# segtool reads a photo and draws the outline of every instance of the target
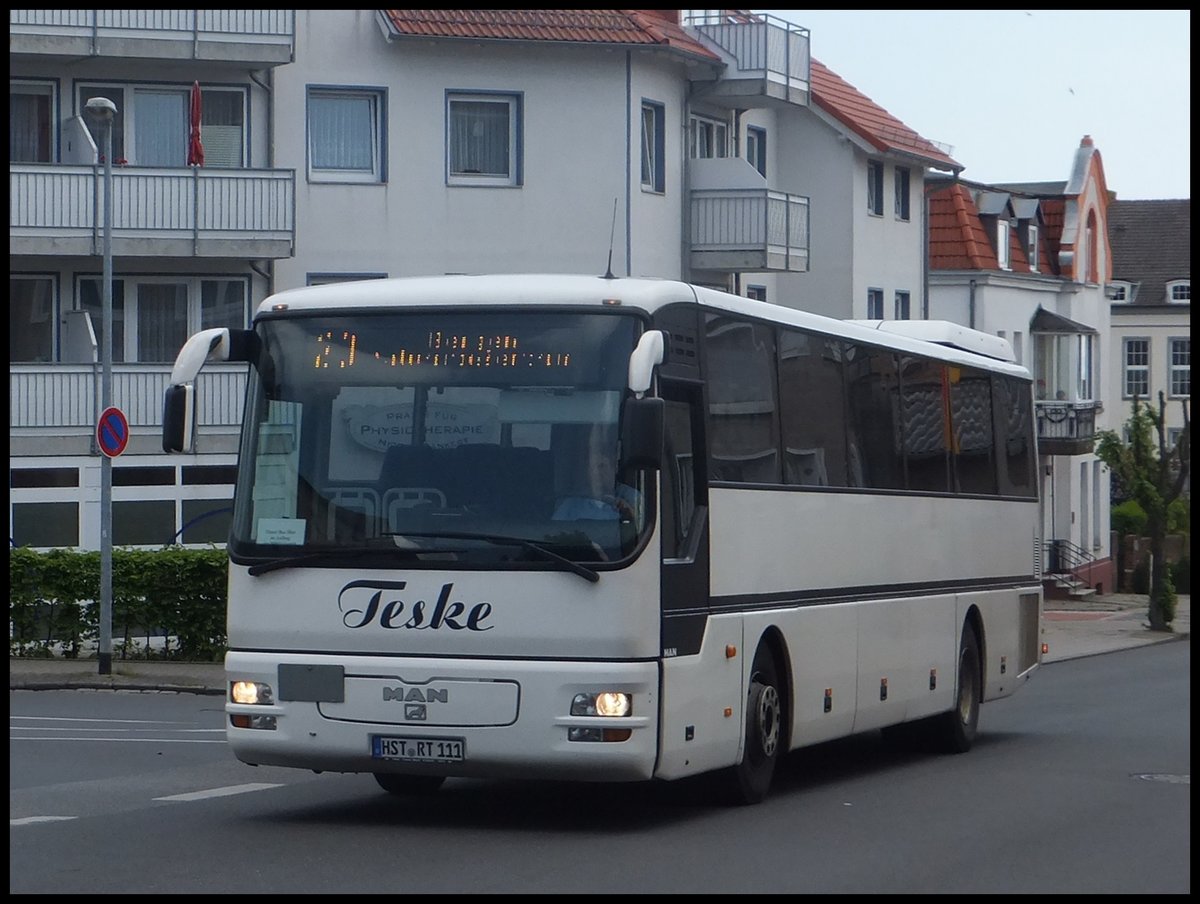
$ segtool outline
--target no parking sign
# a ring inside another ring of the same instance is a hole
[[[126,448],[129,438],[129,429],[126,417],[118,407],[108,407],[101,413],[97,426],[96,433],[97,443],[102,453],[111,458],[119,456]]]

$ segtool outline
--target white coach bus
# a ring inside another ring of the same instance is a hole
[[[1030,378],[1002,339],[940,322],[842,322],[676,281],[553,275],[409,278],[338,284],[281,292],[261,303],[250,330],[204,329],[181,350],[164,401],[164,449],[187,453],[195,432],[195,378],[206,359],[250,362],[229,553],[227,738],[245,763],[372,774],[388,793],[432,792],[449,776],[555,778],[606,782],[680,778],[709,771],[739,803],[762,800],[781,756],[792,749],[907,722],[951,752],[971,747],[982,703],[1014,693],[1039,665],[1041,612],[1036,455]]]

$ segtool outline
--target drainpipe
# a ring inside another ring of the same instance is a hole
[[[976,328],[976,279],[972,278],[969,283],[969,326],[972,330]]]

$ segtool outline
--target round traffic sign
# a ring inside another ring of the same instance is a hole
[[[96,437],[98,445],[102,453],[111,458],[119,456],[126,448],[129,438],[129,429],[127,420],[123,412],[118,407],[109,407],[104,410],[100,416],[96,431]]]

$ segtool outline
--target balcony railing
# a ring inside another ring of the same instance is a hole
[[[10,397],[10,434],[18,430],[28,434],[83,430],[92,431],[100,412],[98,408],[100,367],[89,365],[14,364],[9,367]],[[114,364],[112,374],[112,399],[115,406],[121,408],[132,427],[161,427],[163,392],[169,382],[172,364]],[[208,364],[196,380],[199,427],[236,427],[241,424],[246,380],[246,364]]]
[[[290,256],[294,247],[295,170],[120,167],[113,169],[113,254],[119,256],[184,256],[278,258]],[[55,255],[93,255],[101,253],[102,167],[47,164],[10,164],[10,254]]]
[[[1094,449],[1096,413],[1100,405],[1094,401],[1036,401],[1036,412],[1039,449],[1041,453],[1055,455],[1078,455],[1090,453]]]
[[[690,208],[689,213],[690,266],[694,269],[722,271],[780,271],[803,272],[808,269],[809,247],[809,198],[771,189],[764,178],[747,162],[739,158],[689,159]]]
[[[282,9],[252,10],[118,10],[114,9],[80,10],[36,9],[32,10],[10,10],[10,56],[27,54],[78,57],[113,57],[248,63],[270,68],[293,61],[295,41],[295,11]]]
[[[806,106],[809,101],[810,67],[810,34],[808,30],[768,14],[713,13],[688,17],[684,22],[726,62],[727,68],[717,81],[700,89],[706,98],[739,106],[762,106],[766,97]]]

